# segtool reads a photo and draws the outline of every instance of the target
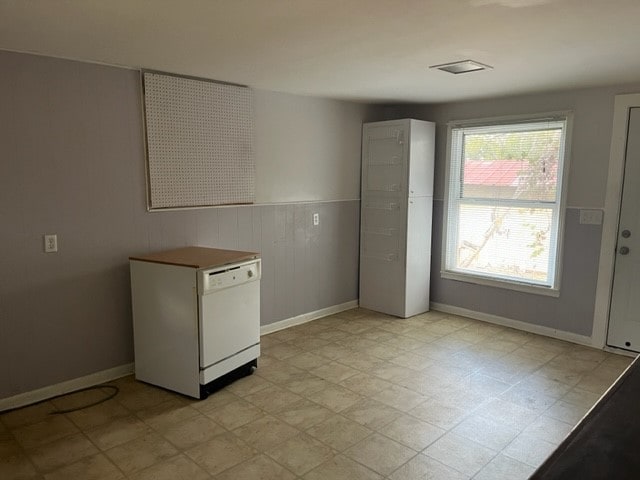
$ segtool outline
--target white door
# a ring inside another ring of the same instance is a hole
[[[622,197],[616,251],[615,265],[609,321],[609,327],[607,344],[624,349],[640,352],[640,108],[631,108],[630,111]]]

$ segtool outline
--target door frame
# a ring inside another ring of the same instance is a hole
[[[594,347],[599,348],[605,348],[609,323],[609,315],[614,274],[615,252],[620,209],[621,205],[629,119],[629,109],[640,106],[640,94],[615,95],[613,123],[604,212],[604,216],[596,292],[593,327],[591,340]]]

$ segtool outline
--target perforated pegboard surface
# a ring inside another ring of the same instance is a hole
[[[252,93],[249,88],[150,72],[143,72],[144,86],[150,209],[207,206],[254,202],[255,196],[254,174],[255,170],[252,148]]]

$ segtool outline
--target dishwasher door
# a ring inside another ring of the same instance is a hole
[[[201,271],[198,280],[200,347],[200,368],[204,369],[229,359],[240,353],[258,344],[260,340],[260,259]]]

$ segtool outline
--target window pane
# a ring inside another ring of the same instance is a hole
[[[555,202],[558,166],[562,140],[562,128],[555,128],[535,129],[528,131],[514,131],[479,133],[465,133],[463,138],[463,161],[461,176],[461,198],[517,199]]]
[[[539,208],[519,208],[461,204],[459,208],[458,237],[455,253],[455,269],[486,275],[504,277],[549,285],[552,281],[549,269],[550,242],[553,213],[551,209]]]

